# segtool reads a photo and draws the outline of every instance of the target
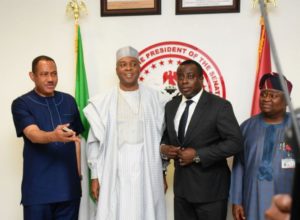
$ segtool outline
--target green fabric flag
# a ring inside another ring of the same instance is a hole
[[[85,68],[84,62],[84,58],[82,44],[80,28],[78,24],[77,31],[77,48],[76,46],[77,51],[76,72],[76,80],[75,97],[77,104],[79,108],[80,116],[84,127],[84,131],[82,135],[87,141],[88,132],[90,127],[88,122],[86,118],[83,113],[83,109],[87,104],[89,97],[88,87]]]
[[[81,183],[82,185],[82,194],[79,213],[79,220],[85,220],[92,219],[92,216],[95,216],[96,208],[96,204],[90,194],[90,172],[87,165],[86,152],[86,142],[90,126],[88,122],[83,113],[83,108],[87,105],[89,97],[88,86],[85,69],[83,49],[80,28],[80,26],[76,24],[76,28],[75,33],[77,32],[75,47],[77,53],[76,66],[76,79],[75,98],[79,109],[81,120],[83,124],[84,128],[84,132],[82,134],[83,138],[81,142],[81,169],[83,174],[83,178]]]

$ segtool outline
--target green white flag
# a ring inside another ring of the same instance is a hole
[[[89,178],[89,170],[87,165],[86,148],[86,142],[88,134],[89,128],[89,124],[83,113],[83,108],[87,105],[89,97],[88,86],[85,69],[83,49],[80,29],[80,25],[76,25],[75,29],[77,34],[76,39],[76,79],[75,98],[79,109],[80,115],[84,128],[84,132],[82,133],[81,148],[81,170],[83,175],[82,184],[82,196],[80,205],[79,216],[79,220],[90,220],[94,219],[96,208],[96,204],[91,197],[89,191],[90,193],[89,187],[90,183]]]
[[[77,27],[77,44],[76,49],[77,53],[76,70],[76,80],[75,97],[77,104],[79,108],[81,120],[84,126],[84,132],[82,135],[85,139],[87,141],[87,137],[89,128],[89,124],[83,113],[83,109],[87,104],[89,97],[88,87],[85,68],[83,51],[81,35],[80,28],[79,24]]]

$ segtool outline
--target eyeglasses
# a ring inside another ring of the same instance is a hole
[[[268,97],[273,100],[278,98],[282,96],[283,93],[282,92],[278,92],[270,91],[264,90],[266,91],[261,91],[260,96],[262,98],[268,98]]]
[[[121,62],[117,64],[118,67],[123,68],[128,68],[126,67],[134,68],[138,67],[139,63],[137,62]]]

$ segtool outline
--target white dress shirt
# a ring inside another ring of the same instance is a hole
[[[178,129],[180,120],[183,113],[185,109],[186,105],[186,101],[188,100],[186,97],[182,96],[182,100],[178,108],[176,115],[174,119],[174,122],[175,130],[178,136]],[[203,89],[201,89],[201,91],[196,95],[190,99],[190,100],[194,101],[190,104],[189,111],[187,122],[185,129],[185,133],[186,132],[192,116],[194,112],[196,106],[203,92]]]

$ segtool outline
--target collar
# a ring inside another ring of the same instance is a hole
[[[203,92],[203,89],[201,89],[197,94],[190,99],[191,100],[195,103],[199,103],[198,102]],[[188,99],[184,96],[182,96],[181,104],[182,103],[183,103],[187,101]]]

